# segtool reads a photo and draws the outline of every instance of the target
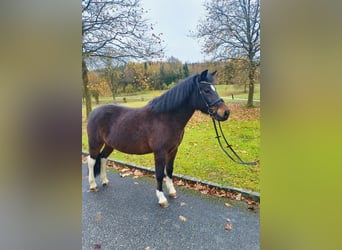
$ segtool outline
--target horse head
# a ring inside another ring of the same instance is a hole
[[[197,85],[199,92],[200,97],[197,103],[198,109],[204,113],[208,114],[215,119],[219,121],[224,121],[228,119],[230,112],[227,106],[222,99],[218,94],[214,85],[213,84],[216,71],[212,73],[208,73],[208,70],[204,70],[198,77]]]

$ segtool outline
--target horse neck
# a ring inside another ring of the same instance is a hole
[[[173,119],[178,121],[184,128],[192,116],[194,114],[195,110],[191,105],[185,104],[187,105],[183,105],[177,109],[178,110],[173,111]]]

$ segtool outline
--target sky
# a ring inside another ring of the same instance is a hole
[[[205,16],[205,10],[203,6],[204,0],[141,0],[141,3],[144,8],[148,10],[146,17],[154,26],[156,33],[163,33],[162,38],[165,42],[165,56],[168,57],[173,56],[185,63],[200,62],[209,58],[201,54],[201,47],[199,43],[196,39],[189,37],[190,30],[195,31],[200,18]]]

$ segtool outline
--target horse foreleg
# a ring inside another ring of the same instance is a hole
[[[167,164],[166,171],[166,186],[168,190],[169,196],[172,198],[177,198],[177,194],[173,184],[172,178],[173,170],[173,166],[175,158],[177,151],[178,150],[176,150],[170,159]]]
[[[94,167],[96,162],[97,161],[89,156],[91,155],[88,155],[88,173],[89,171],[88,175],[88,179],[90,186],[90,190],[91,192],[95,192],[98,191],[98,190],[94,175]]]
[[[165,157],[161,157],[155,154],[155,169],[157,182],[157,186],[156,195],[158,199],[158,202],[161,207],[166,207],[169,205],[167,200],[163,192],[162,187],[164,175],[165,161]]]

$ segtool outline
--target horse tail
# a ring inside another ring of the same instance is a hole
[[[98,176],[100,174],[101,168],[101,155],[100,153],[96,159],[94,167],[94,177]]]

